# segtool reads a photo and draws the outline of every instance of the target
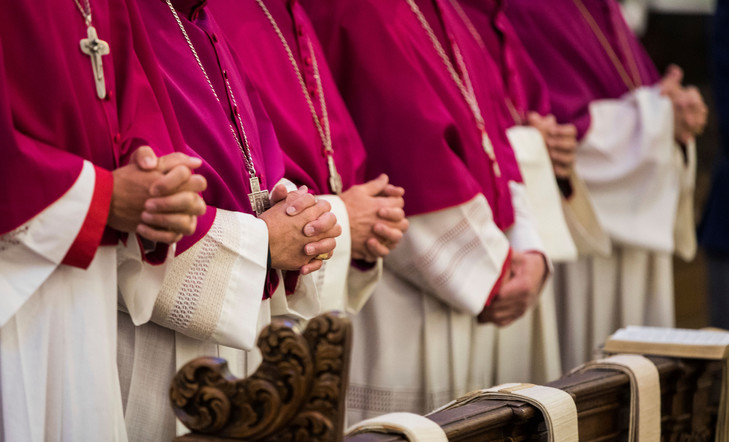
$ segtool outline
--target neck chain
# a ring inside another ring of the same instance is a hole
[[[417,18],[421,26],[428,36],[434,49],[435,49],[472,113],[478,129],[481,133],[482,143],[482,147],[491,161],[494,174],[498,177],[502,176],[500,170],[494,151],[493,145],[490,140],[486,131],[485,124],[466,65],[459,47],[453,38],[450,38],[455,59],[462,74],[463,79],[459,75],[449,57],[442,46],[430,25],[417,5],[414,0],[406,0],[406,1]]]
[[[240,139],[236,131],[232,122],[228,121],[231,133],[243,156],[244,162],[249,176],[249,180],[251,191],[248,195],[251,206],[258,217],[271,206],[268,191],[260,189],[260,181],[256,171],[250,149],[250,145],[245,130],[241,116],[239,112],[234,112],[238,121],[243,140]],[[221,102],[203,65],[191,40],[190,39],[178,14],[170,0],[165,0],[174,17],[207,83],[216,101]],[[237,109],[237,105],[230,82],[226,76],[225,81],[227,91],[232,101],[233,109]]]
[[[325,98],[318,64],[311,40],[307,37],[307,43],[309,51],[311,55],[317,89],[319,93],[319,100],[322,111],[322,117],[320,121],[311,98],[307,90],[306,84],[289,44],[272,15],[262,0],[256,0],[258,4],[269,21],[282,44],[297,78],[303,94],[305,98],[314,123],[324,148],[327,159],[327,163],[329,171],[329,183],[332,191],[336,194],[340,194],[343,188],[341,177],[337,171],[334,160],[330,126]]]
[[[474,39],[482,49],[488,53],[488,50],[484,41],[471,20],[465,12],[457,0],[450,0],[451,4]],[[505,100],[507,108],[516,124],[521,125],[525,124],[526,119],[524,110],[518,110],[509,94],[508,83],[506,78],[503,79]]]
[[[624,65],[620,60],[592,15],[581,0],[573,0],[573,2],[596,37],[611,61],[623,81],[629,90],[633,90],[641,85],[641,77],[632,51],[625,33],[620,30],[618,26],[614,26],[617,35],[628,63],[631,75],[628,74]]]
[[[74,0],[75,4],[82,15],[87,29],[87,38],[81,39],[79,43],[81,51],[90,58],[95,85],[98,98],[102,99],[106,98],[106,90],[102,60],[102,56],[110,54],[109,45],[104,41],[98,38],[96,30],[92,24],[92,17],[90,0],[85,0],[83,7],[78,0]]]

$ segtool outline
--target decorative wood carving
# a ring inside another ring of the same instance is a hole
[[[176,416],[194,432],[175,440],[180,441],[243,440],[254,441],[341,441],[343,432],[345,388],[347,384],[351,343],[351,325],[349,319],[338,313],[327,313],[311,320],[302,335],[295,323],[288,320],[276,319],[260,335],[258,345],[263,356],[263,362],[256,372],[248,378],[238,379],[231,375],[224,360],[210,357],[199,358],[185,365],[175,376],[170,394]]]

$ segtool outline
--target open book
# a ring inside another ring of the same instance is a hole
[[[695,330],[637,326],[631,326],[617,330],[605,343],[604,351],[611,353],[636,353],[676,357],[720,360],[729,357],[729,332],[716,329]]]

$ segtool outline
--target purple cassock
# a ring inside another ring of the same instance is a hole
[[[497,175],[482,145],[482,137],[473,113],[426,32],[406,1],[367,1],[307,0],[302,2],[315,26],[338,86],[364,141],[368,153],[367,176],[372,177],[382,172],[388,173],[392,181],[405,188],[408,196],[406,211],[408,215],[427,213],[465,203],[481,192],[490,204],[497,225],[503,230],[512,225],[514,218],[508,181],[522,181],[515,158],[499,120],[503,114],[503,97],[498,97],[479,73],[493,71],[493,65],[463,23],[450,3],[444,0],[415,0],[453,65],[459,66],[453,49],[460,49],[501,173]],[[456,72],[462,79],[465,72]]]
[[[574,0],[535,1],[531,0],[509,0],[504,11],[548,85],[552,109],[560,124],[571,123],[577,127],[579,139],[583,137],[590,125],[589,103],[596,100],[618,98],[636,87],[655,84],[661,78],[642,46],[624,21],[617,2],[613,0],[580,0],[593,18],[621,64],[626,67],[627,74],[633,81],[633,87],[628,86],[585,18]]]
[[[87,36],[84,18],[72,0],[61,2],[11,2],[5,5],[0,21],[0,135],[3,157],[0,167],[0,204],[4,213],[0,217],[0,234],[14,230],[38,214],[65,194],[78,178],[84,159],[96,165],[96,188],[86,220],[64,263],[86,268],[98,246],[115,244],[123,235],[105,228],[113,186],[110,171],[127,163],[130,155],[137,147],[149,144],[160,155],[169,153],[182,143],[164,87],[136,8],[124,1],[102,0],[94,3],[92,21],[99,38],[109,43],[112,54],[102,57],[106,98],[98,99],[90,58],[80,50],[79,40]],[[68,27],[59,24],[74,24],[74,33],[69,36]],[[33,29],[43,29],[43,33],[33,33]]]
[[[473,27],[468,29],[477,33],[480,42],[497,64],[498,75],[494,78],[503,89],[506,102],[513,124],[520,124],[525,122],[527,113],[531,111],[537,112],[543,115],[550,113],[549,97],[546,85],[537,67],[531,59],[526,49],[519,39],[503,9],[509,0],[457,0],[467,18],[468,25]]]
[[[215,0],[210,7],[241,63],[240,68],[250,79],[256,88],[273,123],[277,137],[285,154],[285,176],[299,185],[306,185],[317,194],[333,193],[327,161],[327,154],[324,141],[315,123],[310,104],[312,105],[323,131],[326,123],[325,110],[330,130],[333,155],[337,171],[341,177],[344,190],[364,181],[364,169],[365,151],[358,133],[336,87],[323,52],[307,16],[297,0],[265,0],[264,6],[275,22],[290,50],[290,56],[263,8],[254,0]],[[293,65],[292,60],[300,72],[303,87]],[[318,72],[321,83],[315,78]]]
[[[248,195],[251,191],[248,172],[242,151],[233,134],[233,130],[240,141],[247,139],[254,166],[259,177],[261,189],[271,189],[283,176],[283,158],[273,128],[258,97],[247,80],[239,74],[238,64],[218,25],[206,8],[206,0],[172,0],[173,4],[210,82],[206,78],[166,2],[162,0],[137,0],[145,24],[152,41],[158,42],[154,47],[189,153],[203,159],[203,166],[196,171],[205,176],[209,184],[203,195],[209,208],[203,217],[198,218],[198,228],[194,235],[182,239],[177,245],[177,254],[181,253],[207,233],[215,218],[215,208],[253,214]]]

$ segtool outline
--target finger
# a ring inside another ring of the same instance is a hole
[[[394,222],[399,222],[405,218],[405,213],[403,209],[399,207],[383,207],[379,209],[377,213],[378,217],[384,220]]]
[[[548,148],[552,151],[557,151],[562,153],[571,154],[575,153],[577,146],[575,138],[569,137],[548,137],[547,142]]]
[[[549,134],[554,136],[569,137],[576,137],[577,131],[575,126],[571,124],[562,125],[554,124],[556,125],[549,129]]]
[[[405,189],[402,187],[396,186],[392,184],[387,184],[384,190],[375,196],[394,197],[402,197],[405,193]]]
[[[312,259],[310,262],[301,267],[299,271],[301,275],[306,275],[318,270],[323,266],[323,261],[318,259]]]
[[[273,189],[270,194],[270,199],[272,206],[279,202],[286,198],[289,192],[289,191],[284,184],[277,184]]]
[[[130,164],[134,164],[138,167],[143,170],[154,170],[156,167],[157,169],[158,159],[156,155],[150,146],[144,146],[140,147],[132,153],[130,160]]]
[[[144,224],[139,224],[136,229],[136,233],[145,238],[151,241],[169,244],[173,244],[181,239],[183,235],[178,233],[164,230],[159,230]]]
[[[169,196],[149,199],[145,202],[145,211],[152,213],[174,213],[194,215],[201,215],[205,213],[206,207],[202,197],[196,193],[190,192],[180,192]]]
[[[197,217],[195,216],[184,214],[152,214],[144,211],[141,216],[142,221],[148,225],[161,230],[167,230],[184,235],[191,235],[195,231],[197,223]]]
[[[379,240],[375,238],[369,238],[366,242],[366,247],[372,258],[376,258],[383,257],[387,256],[390,252],[390,247],[384,244]],[[368,259],[371,263],[375,259]]]
[[[376,179],[369,181],[361,185],[361,186],[367,195],[374,196],[384,191],[387,186],[389,182],[389,177],[384,173],[379,175]]]
[[[574,163],[576,156],[573,152],[558,150],[553,150],[548,153],[550,153],[550,157],[553,163],[557,163],[563,165],[570,165]]]
[[[393,248],[403,237],[403,232],[398,229],[389,227],[383,223],[376,223],[373,227],[374,233],[387,244],[393,244]]]
[[[386,197],[378,197],[377,203],[382,207],[389,207],[404,208],[404,198],[397,196],[398,197],[392,196]]]
[[[322,216],[323,214],[331,211],[331,205],[328,201],[321,199],[314,198],[314,204],[306,209],[299,214],[308,221],[306,222],[311,222]]]
[[[543,118],[539,113],[532,111],[530,111],[527,115],[527,121],[529,125],[536,126],[541,125],[543,120]]]
[[[160,178],[153,183],[150,189],[150,194],[154,196],[169,195],[175,192],[181,186],[192,176],[192,172],[188,167],[180,165],[173,168],[167,172]]]
[[[297,215],[317,205],[317,198],[308,192],[308,186],[301,186],[297,191],[289,193],[286,198],[285,203],[287,205],[286,210],[286,214],[293,216]]]
[[[331,212],[325,212],[318,218],[306,224],[303,228],[304,235],[308,237],[313,237],[323,235],[331,236],[331,231],[337,224],[336,216]]]
[[[562,178],[566,179],[570,177],[571,175],[571,168],[565,166],[554,164],[553,165],[553,169],[554,173],[557,178]]]
[[[163,156],[159,158],[158,168],[161,172],[166,173],[176,167],[183,166],[192,169],[196,169],[202,165],[202,160],[199,158],[189,156],[180,152],[174,152],[174,153]]]
[[[314,257],[314,256],[325,253],[333,253],[336,243],[335,238],[325,238],[318,241],[306,244],[304,248],[304,253],[308,256]]]
[[[388,228],[395,229],[403,234],[408,230],[409,226],[409,221],[405,218],[399,221],[395,222],[389,221],[376,222],[374,226],[374,232],[376,233],[382,228]],[[379,223],[383,227],[377,227]]]

